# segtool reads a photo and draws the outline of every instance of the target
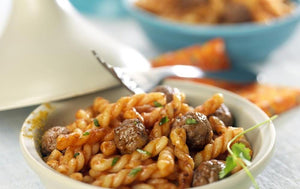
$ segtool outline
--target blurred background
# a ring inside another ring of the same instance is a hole
[[[156,57],[165,52],[179,48],[159,48],[147,34],[140,21],[135,17],[140,16],[136,14],[125,5],[126,0],[69,0],[79,12],[93,24],[97,26],[100,30],[104,31],[114,38],[136,49],[149,59]],[[249,62],[245,61],[238,61],[244,67],[254,70],[259,73],[259,78],[262,82],[271,83],[277,83],[281,85],[296,86],[300,86],[294,81],[300,81],[300,79],[296,70],[300,70],[300,66],[299,61],[300,57],[298,47],[300,43],[300,28],[298,25],[299,15],[297,14],[290,32],[285,38],[281,40],[274,50],[272,50],[264,58]],[[273,31],[267,31],[279,35],[283,35],[285,28],[282,24],[278,24]],[[266,42],[268,46],[274,46],[271,41],[275,41],[276,35],[273,39]],[[241,42],[239,47],[235,48],[236,50],[248,44]],[[255,46],[250,49],[260,48],[259,43]],[[268,34],[262,33],[263,38],[266,38]],[[239,29],[234,28],[230,28],[231,32]],[[280,76],[287,76],[283,81]],[[203,43],[203,39],[200,39],[199,45]],[[249,38],[248,42],[253,41],[253,39]],[[241,58],[247,59],[246,55]],[[251,27],[245,28],[250,30]],[[235,38],[239,38],[238,34]]]
[[[133,47],[139,51],[148,58],[152,58],[157,56],[161,54],[161,50],[155,48],[151,42],[144,33],[142,29],[125,8],[121,0],[69,0],[78,12],[101,30],[106,32],[111,36],[124,43]]]

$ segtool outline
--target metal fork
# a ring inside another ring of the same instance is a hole
[[[173,66],[168,66],[153,68],[146,72],[133,72],[119,67],[115,67],[103,61],[96,52],[97,51],[92,50],[93,54],[101,65],[105,67],[117,80],[133,94],[143,93],[151,91],[154,87],[158,85],[167,77],[172,76],[176,76],[190,78],[199,78],[205,77],[224,80],[229,81],[243,83],[247,83],[256,81],[256,74],[248,70],[237,68],[224,71],[216,72],[203,72],[200,68],[192,66],[179,65]]]

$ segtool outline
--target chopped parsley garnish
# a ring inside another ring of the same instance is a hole
[[[155,107],[162,107],[162,104],[156,101],[153,102]]]
[[[144,154],[149,156],[153,155],[151,153],[145,150],[139,149],[137,149],[138,152],[142,154]]]
[[[142,168],[141,167],[137,167],[137,168],[132,169],[129,174],[129,176],[136,176],[141,170],[142,172]]]
[[[99,120],[95,118],[93,121],[95,126],[97,127],[101,126],[100,125],[98,121]]]
[[[86,136],[90,134],[89,132],[85,132],[84,134],[83,132],[83,136]]]
[[[77,151],[74,155],[74,159],[75,158],[79,155],[81,154],[78,152]]]
[[[258,189],[259,187],[253,176],[247,167],[248,166],[250,165],[251,156],[250,155],[250,149],[245,146],[244,144],[240,143],[236,143],[231,146],[232,143],[238,138],[246,133],[251,131],[263,125],[268,122],[272,121],[273,120],[278,116],[276,115],[274,116],[273,116],[269,119],[256,125],[255,125],[244,131],[235,136],[232,140],[229,141],[227,145],[227,149],[229,153],[228,157],[226,159],[225,168],[220,171],[219,174],[219,178],[221,179],[228,175],[238,164],[243,168],[251,180],[255,188]]]
[[[111,166],[113,166],[118,162],[119,158],[120,157],[114,157],[112,162]]]
[[[159,123],[160,126],[168,122],[169,120],[167,116],[166,116],[162,118],[161,119]]]
[[[187,118],[186,120],[186,124],[190,125],[193,124],[197,124],[198,122],[196,119],[192,118]]]

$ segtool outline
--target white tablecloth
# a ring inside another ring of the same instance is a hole
[[[278,119],[274,121],[277,134],[277,141],[274,155],[269,164],[266,168],[257,178],[258,183],[262,189],[293,189],[300,188],[300,130],[300,106],[280,115]],[[3,189],[13,189],[17,188],[30,189],[35,189],[44,188],[38,177],[30,168],[26,163],[22,156],[19,145],[19,133],[23,122],[26,117],[36,106],[0,112],[0,188]],[[263,64],[256,66],[252,68],[260,72],[259,78],[264,82],[279,85],[283,85],[292,86],[300,88],[300,27],[295,34]],[[148,40],[136,23],[129,18],[124,18],[106,19],[89,17],[89,20],[97,26],[122,42],[137,49],[148,58],[154,57],[160,53]]]

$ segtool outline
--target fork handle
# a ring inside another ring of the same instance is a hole
[[[193,77],[202,77],[204,76],[204,72],[200,69],[192,66],[185,66],[178,65],[174,66],[166,66],[162,67],[152,68],[145,72],[141,72],[137,73],[135,72],[129,73],[131,77],[132,78],[136,81],[137,81],[139,85],[143,90],[147,92],[151,91],[154,87],[160,84],[167,77],[173,76],[186,77],[190,78]]]

